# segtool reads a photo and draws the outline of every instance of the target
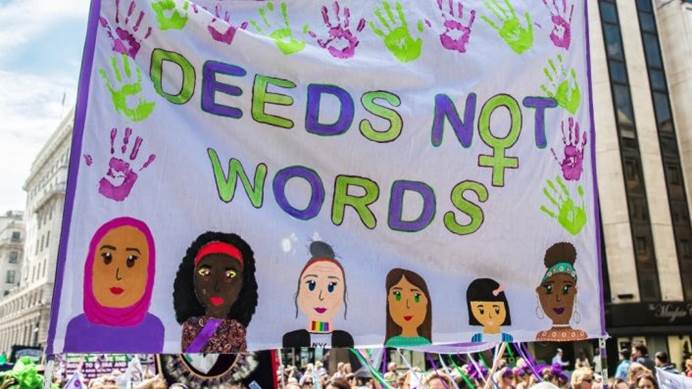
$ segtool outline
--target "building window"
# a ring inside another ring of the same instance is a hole
[[[10,284],[14,284],[15,280],[15,271],[13,270],[8,270],[6,274],[6,283]]]
[[[12,264],[16,264],[18,261],[18,252],[14,251],[13,251],[9,253],[9,263]]]
[[[15,232],[12,232],[11,239],[12,242],[20,242],[21,240],[21,233],[17,231],[13,231]]]
[[[653,8],[651,0],[637,0],[636,4],[642,41],[651,91],[651,97],[656,119],[661,155],[664,162],[664,175],[669,201],[670,210],[681,278],[685,300],[692,301],[692,262],[689,258],[689,245],[692,240],[692,226],[690,220],[684,180],[679,152],[668,92],[666,77]]]
[[[640,298],[643,302],[660,300],[660,287],[655,255],[654,243],[647,203],[646,190],[637,135],[637,127],[634,112],[623,44],[617,5],[615,0],[599,0],[599,6],[613,102],[623,170],[634,251]]]

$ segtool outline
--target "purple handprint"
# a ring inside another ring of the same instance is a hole
[[[347,6],[343,8],[343,22],[340,13],[340,4],[336,0],[333,5],[334,15],[336,21],[333,25],[327,6],[322,6],[321,11],[324,23],[328,31],[328,36],[326,39],[318,38],[317,34],[310,30],[307,33],[314,39],[316,39],[319,46],[326,49],[334,57],[344,59],[350,58],[355,54],[355,50],[359,43],[358,37],[354,34],[350,27],[350,10]],[[356,32],[361,32],[365,27],[366,23],[364,18],[361,18],[356,27]]]
[[[440,35],[440,42],[445,49],[455,51],[462,53],[466,52],[467,46],[470,39],[471,31],[476,15],[476,10],[471,10],[468,14],[470,15],[467,22],[464,24],[464,8],[460,0],[456,2],[456,15],[454,9],[455,1],[448,0],[448,10],[444,9],[443,0],[437,0],[438,7],[442,13],[442,17],[444,20],[443,26],[445,30]]]
[[[138,175],[131,166],[137,159],[143,139],[137,135],[128,157],[127,152],[133,129],[128,127],[125,132],[120,149],[120,157],[116,156],[115,139],[116,139],[118,130],[114,127],[110,133],[110,150],[111,158],[108,164],[108,169],[104,177],[99,180],[99,191],[103,196],[116,201],[123,201],[128,197],[133,187],[137,180]],[[156,155],[151,153],[138,172],[147,168],[156,159]],[[87,166],[91,166],[93,162],[92,156],[85,153],[84,158]]]
[[[110,25],[107,18],[102,15],[99,19],[101,26],[105,28],[109,37],[112,41],[113,45],[112,49],[116,52],[127,55],[134,59],[141,47],[141,42],[151,36],[152,28],[140,29],[144,15],[144,11],[140,11],[133,26],[130,26],[130,21],[135,19],[132,17],[135,12],[135,0],[131,1],[127,10],[124,21],[120,14],[120,0],[115,0],[116,7],[115,14],[115,32]]]
[[[230,23],[230,12],[226,10],[222,10],[220,3],[217,2],[214,9],[214,13],[207,28],[213,40],[230,45],[234,40],[236,33],[239,29],[244,30],[248,25],[247,21],[242,22],[240,26],[238,27]],[[193,3],[192,8],[195,13],[199,12],[198,6]],[[211,14],[211,12],[205,7],[201,7],[205,10]]]
[[[551,10],[551,19],[553,26],[550,37],[555,46],[560,48],[569,49],[571,41],[571,25],[574,8],[574,4],[571,4],[569,11],[569,15],[567,15],[567,0],[561,0],[562,4],[561,10],[557,0],[552,0],[552,7],[548,4],[548,0],[543,0],[544,4]]]
[[[571,117],[568,120],[568,129],[565,133],[565,121],[561,122],[562,138],[564,146],[564,158],[560,160],[552,147],[551,150],[554,157],[561,167],[565,180],[572,181],[579,181],[583,170],[584,147],[587,142],[587,133],[583,132],[580,140],[580,130],[579,123]]]

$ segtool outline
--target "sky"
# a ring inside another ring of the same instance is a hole
[[[0,0],[0,213],[9,210],[21,210],[25,208],[26,195],[22,188],[29,174],[31,165],[37,154],[61,121],[75,103],[77,84],[86,29],[89,0]]]

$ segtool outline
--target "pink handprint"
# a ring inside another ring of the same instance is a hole
[[[123,20],[120,14],[120,0],[115,0],[116,7],[115,14],[115,32],[110,25],[107,18],[102,15],[99,19],[101,26],[105,28],[109,37],[112,41],[113,46],[112,48],[115,52],[127,55],[134,59],[141,47],[141,42],[149,37],[152,31],[151,26],[145,29],[141,26],[144,15],[144,11],[140,11],[136,19],[133,26],[129,25],[131,21],[135,20],[132,16],[135,12],[135,0],[131,1]]]
[[[562,138],[564,146],[564,158],[560,160],[554,150],[551,148],[554,158],[560,165],[565,179],[569,181],[579,181],[583,170],[584,147],[587,143],[587,133],[583,132],[580,140],[580,130],[579,123],[571,117],[568,120],[568,129],[565,133],[565,121],[561,122]]]
[[[120,157],[116,156],[115,139],[116,139],[118,130],[114,127],[110,133],[110,150],[111,158],[108,164],[108,169],[104,177],[99,180],[99,191],[103,196],[116,201],[123,201],[128,197],[138,177],[137,172],[144,170],[156,160],[156,155],[150,154],[148,158],[136,173],[133,169],[130,163],[134,163],[137,159],[143,139],[137,135],[129,155],[127,155],[128,147],[132,133],[132,128],[127,127],[125,132],[120,149]],[[85,153],[84,158],[87,166],[91,166],[93,162],[93,157]]]
[[[460,0],[456,2],[457,9],[456,14],[454,9],[455,1],[448,0],[448,10],[444,10],[443,0],[437,0],[438,7],[442,13],[442,17],[444,20],[443,26],[445,29],[440,35],[440,42],[445,49],[455,51],[462,53],[466,52],[467,46],[470,39],[471,31],[476,15],[476,10],[471,10],[468,14],[470,15],[467,22],[464,24],[464,8]]]
[[[351,29],[350,24],[350,10],[347,6],[343,8],[343,22],[340,13],[340,5],[337,0],[333,4],[335,23],[332,23],[327,6],[322,6],[321,11],[325,27],[329,30],[327,38],[318,38],[317,34],[310,30],[308,32],[313,39],[316,39],[319,46],[326,49],[334,57],[344,59],[350,58],[355,54],[355,50],[359,43],[358,38]],[[356,32],[361,32],[365,27],[365,19],[361,18],[356,27]]]
[[[561,0],[562,4],[561,10],[557,2],[560,0],[552,0],[552,7],[548,4],[548,0],[543,0],[544,4],[551,10],[551,19],[553,26],[550,37],[555,46],[560,48],[569,49],[571,41],[571,25],[574,8],[574,4],[570,5],[569,15],[567,15],[567,0]]]
[[[240,29],[244,30],[248,25],[247,21],[242,22],[239,27],[231,24],[230,19],[230,12],[226,10],[222,10],[220,3],[217,2],[214,9],[214,13],[207,28],[213,40],[230,45],[235,37],[237,31]],[[198,6],[193,3],[192,8],[195,13],[199,12]],[[206,7],[201,7],[208,12],[211,13]]]

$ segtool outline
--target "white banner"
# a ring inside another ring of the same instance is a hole
[[[48,352],[226,352],[300,346],[351,347],[414,347],[485,348],[502,341],[569,341],[603,336],[598,230],[585,1],[570,0],[305,1],[257,2],[249,1],[93,0],[76,116],[65,216]]]

